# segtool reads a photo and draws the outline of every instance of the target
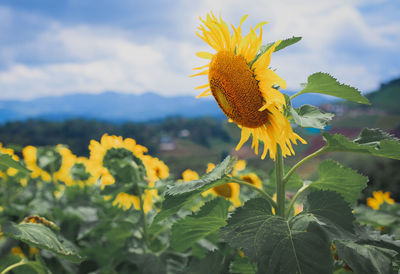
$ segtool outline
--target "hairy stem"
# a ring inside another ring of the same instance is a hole
[[[291,168],[288,172],[283,178],[282,180],[285,185],[291,176],[295,171],[295,170],[309,160],[323,153],[324,152],[326,147],[322,147],[322,148],[307,156],[301,160]]]
[[[25,259],[23,259],[17,263],[14,264],[9,266],[3,270],[0,274],[4,274],[8,272],[13,269],[23,265],[28,264],[28,261]]]
[[[286,218],[288,218],[291,211],[295,203],[298,198],[311,184],[307,184],[309,185],[303,185],[296,193],[291,200],[289,205],[286,210],[285,214]]]
[[[285,184],[283,180],[283,167],[284,169],[283,162],[283,158],[281,149],[279,145],[277,147],[277,152],[275,160],[276,181],[277,204],[277,215],[283,217],[285,217]]]

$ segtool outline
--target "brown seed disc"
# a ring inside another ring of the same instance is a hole
[[[211,61],[209,71],[209,80],[211,91],[218,104],[225,114],[236,123],[242,126],[253,128],[259,127],[267,122],[269,114],[267,110],[260,112],[259,110],[264,104],[263,98],[259,89],[258,83],[246,62],[244,57],[236,55],[229,51],[221,51],[214,55]]]
[[[220,185],[213,188],[215,192],[219,195],[224,197],[229,198],[232,196],[232,192],[231,187],[227,184],[222,184],[224,185]]]

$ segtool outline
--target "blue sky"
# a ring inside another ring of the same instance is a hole
[[[196,79],[187,77],[192,73],[191,68],[205,63],[195,56],[196,51],[211,51],[195,34],[199,22],[198,17],[212,10],[226,21],[237,25],[242,15],[249,14],[244,30],[261,21],[271,22],[264,29],[264,43],[294,36],[303,36],[303,41],[273,55],[271,66],[287,81],[288,89],[296,91],[311,73],[319,71],[329,72],[343,82],[354,86],[365,92],[375,90],[381,83],[400,76],[400,0],[333,0],[329,1],[311,0],[253,1],[223,0],[177,0],[173,1],[83,0],[0,0],[0,99],[27,99],[45,96],[82,92],[97,93],[109,90],[137,94],[150,91],[169,96],[176,95],[197,95],[193,88],[205,82],[207,77]]]

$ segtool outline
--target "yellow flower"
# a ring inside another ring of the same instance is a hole
[[[241,26],[247,16],[243,17],[238,28],[232,27],[234,31],[232,35],[227,24],[220,17],[219,21],[213,14],[208,14],[206,20],[200,19],[203,24],[199,27],[200,33],[196,34],[216,51],[214,54],[206,52],[198,52],[196,56],[206,59],[210,59],[210,63],[196,69],[206,69],[192,76],[208,75],[208,83],[195,89],[206,89],[198,97],[213,95],[219,106],[228,118],[242,129],[241,139],[236,148],[237,151],[253,134],[252,146],[257,155],[260,140],[264,145],[264,150],[261,158],[264,159],[268,151],[274,160],[277,149],[277,144],[281,146],[283,156],[294,154],[291,143],[296,144],[297,140],[306,143],[301,137],[294,133],[289,122],[282,112],[286,104],[284,96],[273,86],[279,86],[286,89],[286,82],[272,70],[268,68],[270,63],[271,55],[280,42],[274,43],[266,52],[260,52],[262,42],[262,27],[266,22],[261,22],[244,37],[242,37]],[[255,33],[259,29],[259,36]],[[259,51],[262,55],[258,56]]]
[[[147,152],[147,148],[136,144],[136,141],[130,138],[123,139],[121,136],[109,136],[108,134],[104,134],[99,142],[92,139],[89,146],[90,154],[90,160],[93,164],[93,168],[94,176],[97,178],[101,177],[101,182],[103,186],[113,184],[115,180],[104,165],[103,161],[109,150],[113,149],[124,149],[130,153],[132,157],[133,156],[142,159],[143,153]]]
[[[52,180],[52,175],[47,171],[39,167],[38,158],[38,150],[36,147],[32,146],[26,146],[23,150],[22,152],[24,157],[24,160],[28,168],[28,169],[32,170],[31,176],[32,178],[36,178],[41,177],[42,180],[48,182]],[[66,148],[65,147],[61,145],[57,145],[54,152],[57,156],[54,157],[60,157],[60,160],[62,161],[61,151]],[[55,180],[59,176],[60,170],[62,163],[61,161],[59,167],[55,170],[53,175]],[[54,163],[55,166],[57,166],[57,163]]]
[[[146,173],[149,180],[148,187],[150,188],[154,187],[154,181],[161,179],[166,179],[169,175],[169,169],[163,162],[156,158],[144,154],[147,150],[147,148],[137,144],[135,140],[128,138],[124,139],[119,136],[111,136],[104,134],[99,142],[92,140],[89,145],[91,166],[89,169],[92,174],[95,174],[95,178],[101,177],[101,183],[104,188],[107,185],[114,184],[115,180],[108,169],[105,165],[104,161],[107,156],[107,153],[113,149],[123,149],[123,155],[139,159],[143,164],[146,170]],[[125,210],[127,210],[133,206],[135,209],[140,210],[140,200],[138,196],[122,192],[116,196],[113,202],[113,205],[118,206]],[[154,200],[159,198],[157,189],[145,189],[141,197],[143,201],[143,211],[146,213],[153,208]]]
[[[3,147],[1,141],[0,143],[0,154],[5,154],[10,155],[13,160],[18,161],[19,161],[19,158],[16,154],[15,156],[14,150],[9,148]],[[19,171],[14,168],[9,167],[6,171],[7,176],[15,176],[18,172]],[[6,177],[4,173],[2,173],[0,177],[6,178],[4,177]]]
[[[241,202],[239,198],[240,191],[240,187],[238,184],[234,183],[225,183],[227,184],[220,185],[212,188],[202,193],[203,196],[205,197],[209,195],[218,195],[224,197],[232,202],[235,207],[241,206]],[[214,168],[216,166],[212,163],[209,163],[206,171],[207,173],[211,172]]]
[[[259,177],[254,173],[250,173],[245,175],[240,176],[240,178],[244,181],[253,185],[261,189],[262,187],[262,183]]]
[[[157,158],[152,157],[148,155],[144,155],[142,158],[143,164],[145,165],[146,169],[147,176],[149,179],[149,187],[154,187],[154,182],[161,179],[165,179],[168,178],[169,174],[169,169],[167,165],[162,161]]]
[[[67,186],[78,185],[83,186],[88,185],[92,185],[97,181],[91,170],[95,169],[93,166],[93,162],[89,161],[89,159],[85,157],[78,157],[72,153],[69,149],[65,147],[60,147],[59,151],[62,157],[62,163],[60,169],[54,175],[55,180],[63,181]]]
[[[140,201],[139,197],[125,193],[122,192],[118,194],[113,203],[114,207],[115,206],[121,207],[123,210],[127,210],[129,209],[133,206],[135,209],[139,210],[140,208]]]
[[[375,210],[378,210],[383,203],[394,204],[395,202],[390,196],[390,192],[385,192],[384,194],[381,190],[379,191],[374,191],[373,194],[373,198],[369,197],[368,199],[367,197],[367,205]]]
[[[22,258],[26,257],[25,256],[21,248],[17,246],[16,247],[12,247],[11,252],[13,254],[18,256]]]
[[[199,176],[197,172],[190,169],[186,169],[182,174],[183,181],[186,182],[192,181],[194,180],[198,180],[199,178]]]

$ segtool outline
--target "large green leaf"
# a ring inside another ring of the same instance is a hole
[[[330,75],[326,73],[319,72],[313,74],[308,77],[308,81],[305,86],[303,90],[296,94],[296,96],[301,94],[308,93],[318,93],[333,96],[355,102],[363,104],[370,104],[367,98],[361,95],[360,91],[355,88],[348,85],[342,84],[336,79]]]
[[[330,113],[326,113],[322,111],[317,107],[310,105],[304,105],[299,108],[290,108],[290,111],[292,115],[294,122],[298,125],[302,127],[309,127],[313,128],[324,129],[328,122],[333,118],[334,114]]]
[[[281,217],[272,215],[270,206],[268,201],[259,198],[250,200],[242,207],[237,209],[228,221],[228,225],[221,230],[221,234],[222,238],[235,248],[242,248],[245,254],[253,261],[257,262],[259,273],[331,273],[333,268],[333,261],[330,246],[330,242],[321,228],[316,222],[310,222],[306,216],[299,215],[287,221]]]
[[[351,204],[355,203],[361,194],[361,191],[365,188],[369,178],[359,174],[355,171],[349,168],[347,168],[332,160],[325,160],[319,164],[318,171],[319,178],[315,181],[310,183],[310,189],[330,190],[334,191],[342,195],[347,202]]]
[[[344,260],[351,268],[351,269],[357,273],[385,274],[394,273],[392,269],[392,258],[398,253],[394,251],[372,245],[364,244],[359,244],[352,241],[338,240],[334,242],[339,258]]]
[[[213,187],[226,183],[225,179],[232,170],[235,163],[238,159],[228,156],[218,165],[209,173],[208,173],[198,180],[196,180],[189,182],[179,182],[174,186],[165,192],[164,200],[162,204],[162,209],[156,216],[153,222],[155,223],[159,222],[168,217],[176,213],[181,208],[185,205],[189,203],[203,192]]]
[[[172,226],[171,237],[171,247],[178,251],[182,252],[189,248],[199,240],[214,232],[218,231],[222,226],[227,225],[225,221],[227,217],[230,202],[223,198],[216,198],[203,206],[197,214],[185,217],[177,222]]]
[[[195,258],[191,260],[189,266],[181,273],[200,274],[222,273],[226,273],[225,268],[226,268],[225,264],[225,260],[224,256],[220,253],[214,252],[209,252],[205,258],[203,259],[199,259]]]
[[[40,249],[45,249],[49,250],[53,252],[61,257],[74,262],[79,262],[83,260],[74,246],[68,241],[59,237],[51,230],[47,227],[41,224],[29,223],[23,223],[18,225],[14,223],[10,222],[5,222],[1,227],[3,233],[7,236],[24,242],[32,246],[36,247]]]
[[[321,225],[322,228],[333,238],[341,237],[344,235],[348,236],[354,233],[354,217],[351,209],[345,200],[338,193],[331,191],[315,191],[308,194],[304,207],[304,211],[299,215],[305,215],[310,221],[314,221]]]
[[[257,271],[256,265],[255,267],[246,256],[242,258],[240,257],[232,261],[230,265],[230,273],[233,274],[255,274]]]
[[[339,151],[346,152],[350,152],[365,153],[377,156],[400,160],[400,144],[398,139],[389,134],[384,132],[379,129],[372,129],[364,128],[361,133],[359,137],[352,141],[349,140],[345,137],[343,135],[337,134],[332,135],[328,133],[323,133],[323,136],[327,144],[324,151],[331,152]]]
[[[14,160],[13,160],[11,156],[7,154],[4,154],[0,153],[0,166],[9,167],[11,167],[16,169],[19,171],[26,173],[30,173],[31,171],[18,162]]]

